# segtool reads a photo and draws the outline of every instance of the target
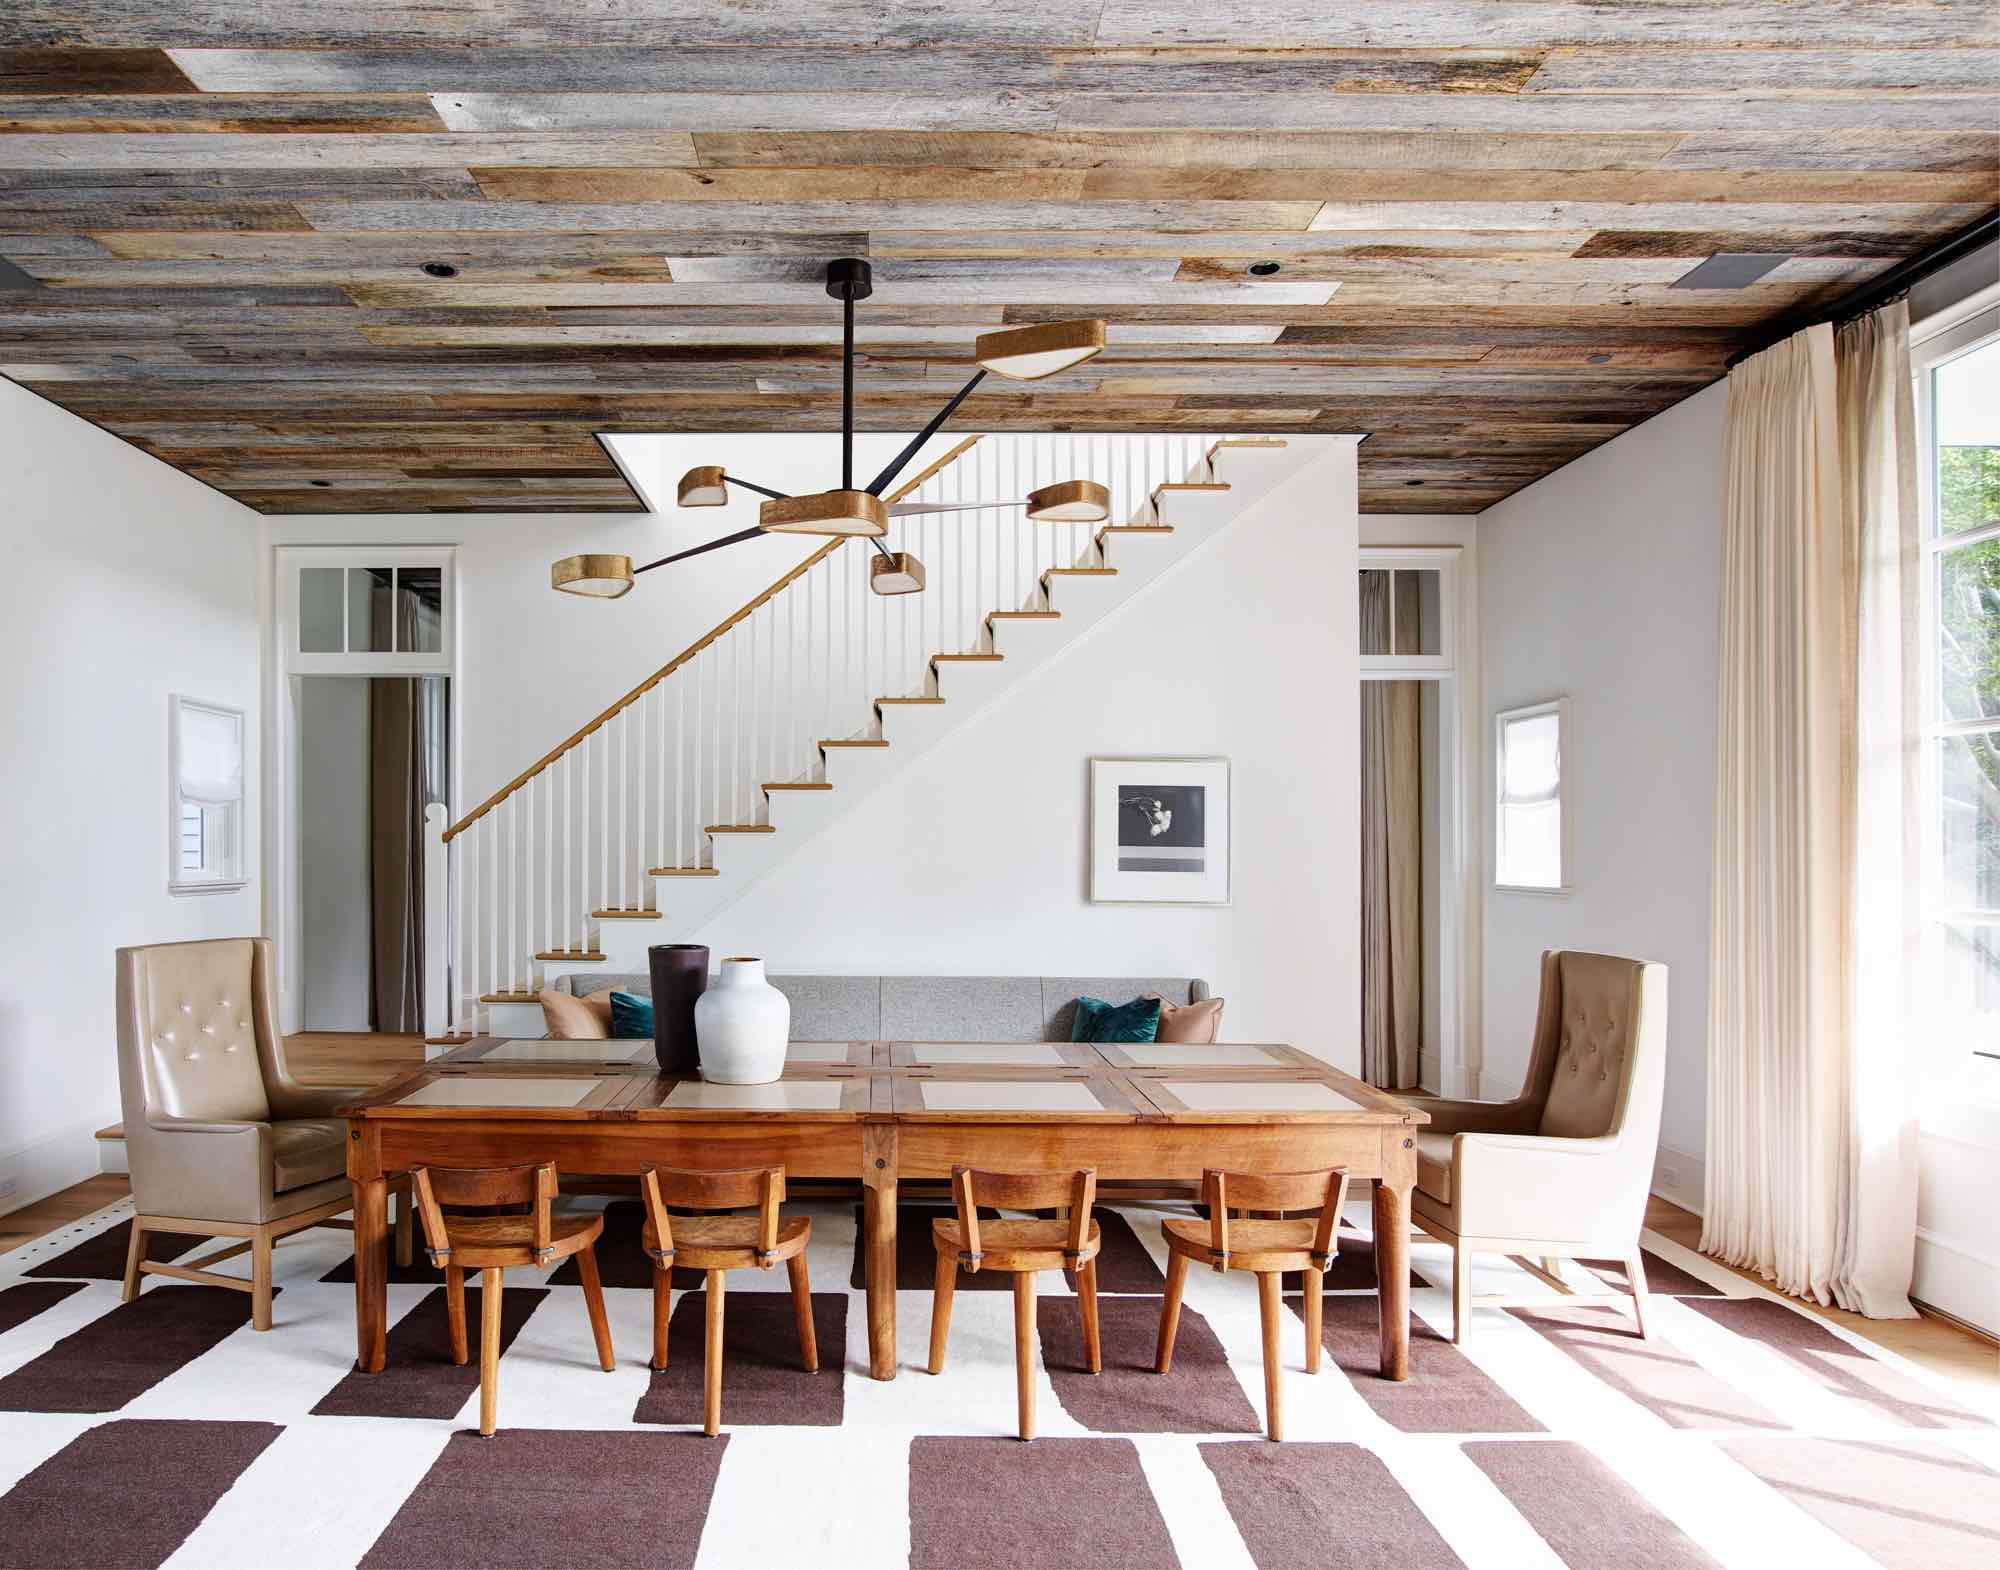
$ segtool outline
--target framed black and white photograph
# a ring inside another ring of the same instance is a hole
[[[1091,866],[1090,900],[1102,903],[1226,904],[1229,898],[1230,812],[1228,759],[1218,758],[1097,758],[1090,761]]]

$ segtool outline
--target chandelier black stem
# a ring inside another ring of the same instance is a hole
[[[842,412],[843,458],[842,489],[853,489],[854,397],[854,296],[849,292],[843,298],[844,339]]]
[[[869,493],[879,497],[985,377],[986,372],[982,367],[971,378],[871,483],[867,488]]]
[[[634,574],[645,572],[714,550],[759,537],[765,533],[759,525],[749,528],[652,561],[633,569]]]

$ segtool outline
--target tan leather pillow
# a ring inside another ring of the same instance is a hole
[[[539,993],[539,1000],[543,1008],[548,1039],[567,1040],[590,1040],[609,1039],[611,1035],[611,989],[606,989],[581,997],[550,989]]]
[[[1160,1019],[1155,1039],[1157,1043],[1184,1044],[1212,1044],[1217,1041],[1224,999],[1210,998],[1191,1004],[1180,1006],[1162,998]]]

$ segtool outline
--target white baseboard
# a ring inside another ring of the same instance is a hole
[[[100,1172],[99,1155],[95,1132],[102,1120],[82,1123],[0,1154],[0,1214],[11,1212],[54,1194]]]
[[[1703,1158],[1662,1145],[1657,1149],[1651,1192],[1699,1216],[1705,1212],[1705,1163]]]

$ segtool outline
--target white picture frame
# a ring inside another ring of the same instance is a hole
[[[1567,696],[1496,712],[1494,726],[1494,888],[1499,891],[1556,894],[1571,893],[1571,826],[1567,798],[1571,737]]]
[[[1136,758],[1095,757],[1089,760],[1090,866],[1089,898],[1092,903],[1128,904],[1227,905],[1230,898],[1231,816],[1230,763],[1222,757]]]
[[[167,795],[167,886],[171,896],[233,892],[246,887],[244,778],[246,725],[243,709],[177,694],[169,696]],[[205,783],[189,784],[199,774]]]

